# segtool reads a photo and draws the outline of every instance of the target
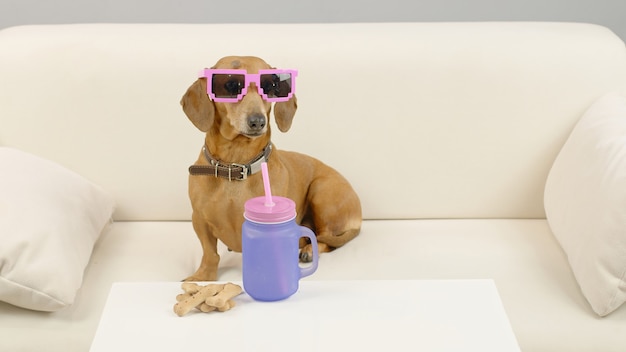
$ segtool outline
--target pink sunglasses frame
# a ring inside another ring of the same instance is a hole
[[[257,87],[257,91],[266,102],[285,102],[292,98],[295,91],[295,78],[297,77],[298,71],[293,69],[268,69],[258,70],[258,73],[249,73],[245,70],[239,69],[208,69],[206,68],[199,72],[199,78],[207,78],[207,95],[215,102],[219,102],[232,103],[241,101],[246,94],[251,83],[255,83]],[[238,94],[236,98],[222,98],[216,97],[212,90],[212,78],[214,74],[235,74],[244,76],[244,86],[240,94]],[[286,97],[270,97],[261,90],[260,76],[264,74],[286,74],[291,74],[291,90]]]

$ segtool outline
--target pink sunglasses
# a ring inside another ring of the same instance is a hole
[[[211,99],[216,102],[223,102],[232,103],[240,101],[247,93],[248,88],[251,83],[255,83],[260,94],[265,101],[272,102],[284,102],[289,100],[293,95],[295,91],[295,78],[297,75],[297,70],[282,69],[270,69],[260,70],[255,74],[249,74],[246,70],[236,69],[205,69],[200,72],[199,77],[203,78],[207,78],[207,93]]]

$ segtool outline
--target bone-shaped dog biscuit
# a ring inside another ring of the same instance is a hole
[[[235,302],[231,299],[240,294],[243,289],[239,286],[231,283],[223,284],[210,284],[203,286],[193,283],[184,283],[180,286],[185,292],[176,296],[177,303],[174,306],[174,311],[178,316],[182,316],[188,313],[194,308],[196,308],[203,312],[219,311],[223,312],[228,310],[235,306]]]
[[[210,306],[218,307],[219,308],[225,306],[228,301],[242,292],[242,288],[239,286],[231,283],[227,283],[222,290],[215,295],[207,298],[205,302]]]
[[[179,302],[174,305],[174,311],[178,316],[182,316],[186,314],[190,311],[197,306],[201,304],[205,301],[207,297],[211,297],[224,288],[224,285],[216,284],[212,285],[209,285],[202,287],[195,293]]]
[[[211,312],[217,310],[217,308],[213,306],[209,306],[208,304],[204,303],[203,303],[197,307],[199,310],[205,313]]]
[[[193,294],[199,291],[203,286],[199,285],[195,283],[187,282],[185,282],[181,284],[181,287],[184,292],[189,294]]]
[[[218,307],[217,310],[220,312],[224,312],[231,309],[232,308],[236,305],[234,300],[230,300],[226,302],[222,307]]]

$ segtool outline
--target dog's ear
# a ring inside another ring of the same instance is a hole
[[[187,90],[180,102],[184,112],[192,123],[200,130],[203,132],[207,132],[213,123],[215,111],[214,103],[208,98],[206,91],[206,79],[200,78],[193,83]]]
[[[285,102],[275,103],[274,112],[275,119],[278,127],[281,132],[286,132],[290,129],[295,113],[297,109],[297,99],[295,95],[293,95],[292,98]]]

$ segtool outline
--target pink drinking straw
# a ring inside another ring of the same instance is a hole
[[[269,177],[267,164],[266,162],[262,162],[261,167],[264,186],[265,196],[265,206],[270,207],[274,206],[275,204],[272,199],[271,189]]]

